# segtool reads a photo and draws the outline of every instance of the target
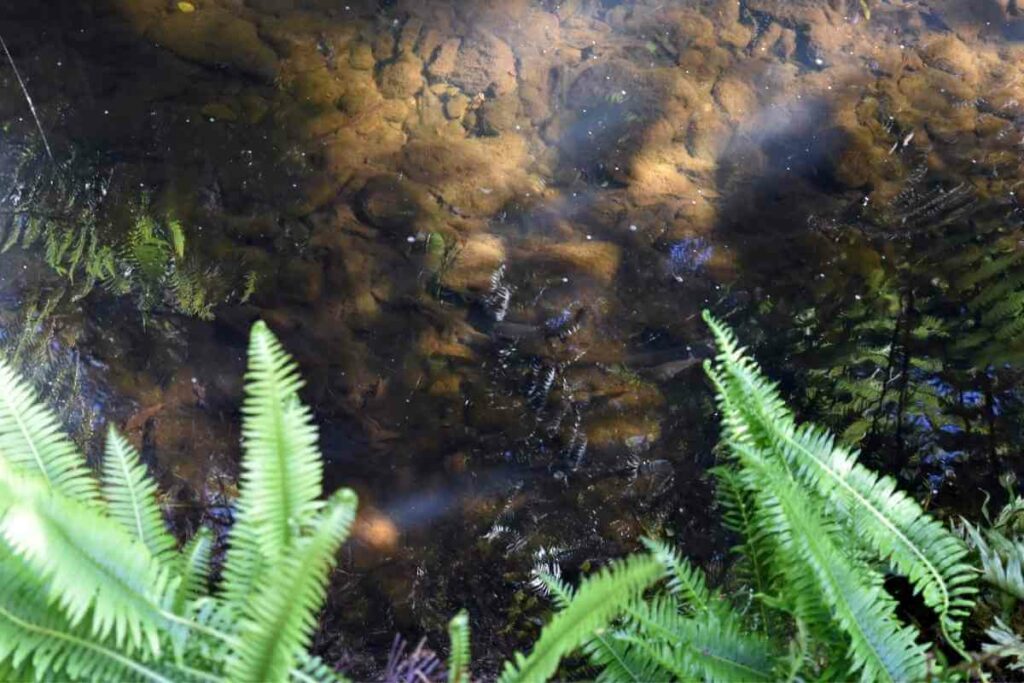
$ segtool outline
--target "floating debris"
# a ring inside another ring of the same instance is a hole
[[[698,237],[684,239],[674,243],[670,248],[668,258],[668,268],[670,273],[678,282],[682,282],[685,276],[691,276],[697,273],[712,257],[714,248],[705,239]]]

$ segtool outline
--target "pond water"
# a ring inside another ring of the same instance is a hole
[[[730,568],[709,479],[717,430],[713,398],[699,364],[711,352],[700,314],[705,307],[731,324],[782,386],[801,416],[829,425],[936,511],[977,514],[984,500],[1016,485],[1023,422],[1020,378],[1024,349],[1024,215],[1018,200],[1024,132],[1024,17],[1013,0],[379,0],[9,0],[0,20],[0,348],[34,381],[94,459],[107,423],[122,427],[161,479],[169,518],[184,536],[199,524],[228,525],[236,475],[245,340],[253,320],[265,319],[301,364],[320,430],[330,486],[353,485],[362,497],[361,517],[336,574],[315,649],[357,677],[377,676],[396,633],[443,647],[445,622],[462,606],[469,606],[482,673],[535,634],[550,605],[530,584],[538,565],[570,578],[637,547],[643,535],[665,536],[717,576]]]

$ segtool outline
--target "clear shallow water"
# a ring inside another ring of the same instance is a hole
[[[534,565],[556,566],[568,577],[636,547],[643,534],[666,535],[718,574],[729,570],[705,471],[714,463],[715,408],[697,362],[709,352],[699,312],[707,307],[736,327],[806,417],[828,423],[938,510],[974,512],[1018,466],[1022,219],[1017,202],[1024,104],[1019,17],[996,2],[867,2],[870,19],[860,2],[483,2],[349,3],[281,0],[165,2],[107,0],[93,3],[16,3],[0,15],[0,28],[32,98],[55,159],[51,163],[10,63],[0,66],[0,202],[6,250],[0,261],[0,344],[32,375],[93,456],[107,420],[121,425],[161,475],[172,520],[181,530],[230,520],[246,330],[257,317],[267,320],[302,364],[319,426],[331,485],[352,484],[365,502],[356,540],[347,546],[317,648],[361,676],[380,667],[395,632],[440,643],[445,622],[460,606],[469,605],[485,670],[536,631],[547,605],[529,586]]]

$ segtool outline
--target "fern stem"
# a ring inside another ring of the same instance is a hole
[[[234,648],[238,648],[242,643],[239,639],[231,635],[167,611],[161,610],[161,615],[169,621],[180,625],[192,630],[214,638]]]

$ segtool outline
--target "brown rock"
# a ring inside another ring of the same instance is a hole
[[[447,78],[454,70],[458,57],[461,39],[457,38],[450,38],[442,43],[427,70],[428,75],[432,78],[437,79]]]
[[[152,23],[147,30],[147,35],[156,43],[187,59],[211,66],[228,66],[242,72],[267,80],[273,80],[277,73],[277,54],[259,38],[256,25],[215,6],[211,6],[200,11],[190,13],[174,12]]]
[[[490,285],[491,276],[506,259],[505,248],[500,238],[491,234],[477,234],[469,237],[458,252],[458,255],[453,265],[444,275],[443,282],[445,286],[455,291],[465,292],[470,290],[485,291]]]
[[[420,90],[423,85],[422,71],[423,65],[419,59],[411,54],[405,54],[396,61],[383,67],[379,76],[379,88],[382,95],[390,99],[402,99],[412,97]]]
[[[468,108],[469,100],[466,96],[459,93],[448,97],[444,103],[444,112],[447,117],[452,120],[461,120],[465,114]]]
[[[713,95],[718,103],[726,113],[737,119],[742,118],[754,112],[757,106],[757,99],[755,93],[749,85],[741,80],[727,77],[718,81],[713,88]]]
[[[621,260],[620,248],[612,243],[587,240],[579,242],[551,243],[537,244],[535,250],[528,247],[523,256],[539,264],[577,272],[608,284],[614,279]]]
[[[281,295],[287,299],[300,303],[313,303],[319,299],[323,290],[323,269],[319,263],[290,259],[282,269],[279,275],[278,284]]]
[[[370,45],[361,42],[352,44],[350,55],[350,63],[352,68],[358,70],[370,70],[374,69],[376,63],[374,58],[373,51]]]
[[[391,231],[407,230],[411,232],[417,220],[427,213],[427,199],[423,191],[411,183],[389,176],[376,176],[367,182],[357,199],[357,209],[362,219],[375,227]]]
[[[455,64],[448,77],[451,82],[470,96],[490,91],[499,96],[511,92],[516,88],[516,66],[515,57],[510,47],[504,42],[491,34],[481,33],[474,38],[463,41],[459,49]]]

